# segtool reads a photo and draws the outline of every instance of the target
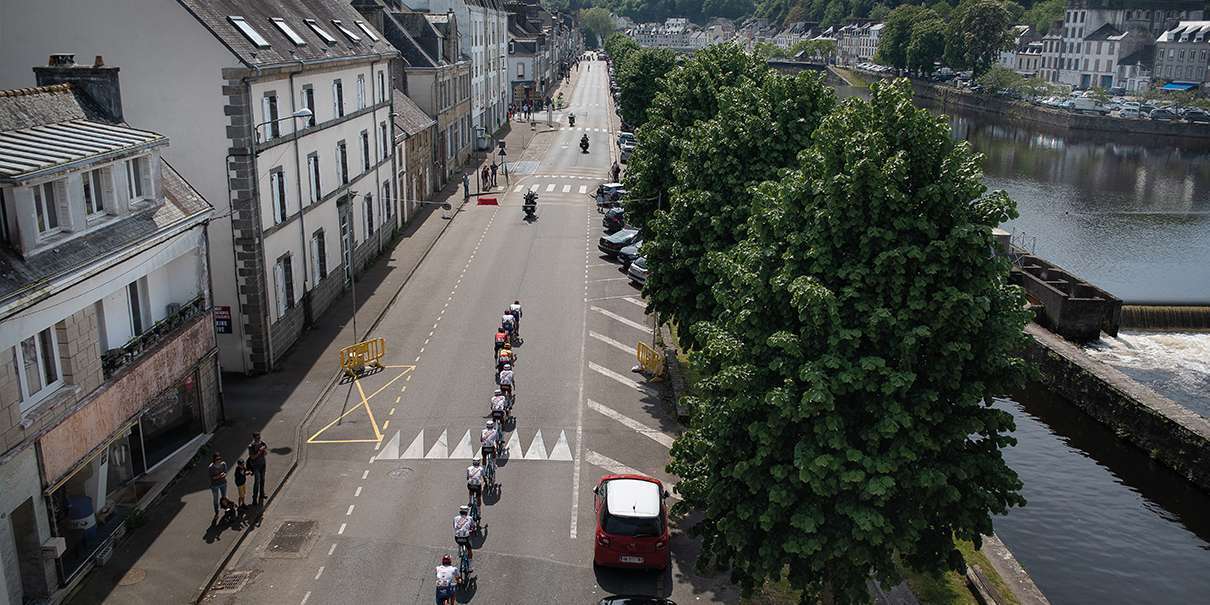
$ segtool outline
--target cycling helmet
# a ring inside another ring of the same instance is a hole
[[[441,561],[442,565],[450,565],[452,561],[450,556],[447,554],[442,556]]]
[[[474,458],[472,461],[472,465],[475,466],[480,466],[481,462],[480,458]]]
[[[498,396],[503,394],[503,393],[502,389],[498,388],[494,391],[494,394]]]
[[[460,514],[468,514],[471,508],[467,505],[462,505],[459,510]]]
[[[489,420],[485,422],[485,428],[494,428],[494,422]]]
[[[520,305],[519,300],[515,300],[513,304]]]
[[[506,370],[511,370],[511,364],[507,364],[507,363],[503,365],[503,369]]]
[[[506,342],[505,344],[504,342],[503,348],[507,350],[511,350],[511,343]]]

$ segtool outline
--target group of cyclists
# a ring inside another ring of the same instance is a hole
[[[484,494],[500,488],[495,476],[497,458],[504,450],[505,424],[511,419],[515,398],[515,379],[514,368],[518,357],[512,347],[521,344],[520,327],[523,308],[517,299],[504,310],[495,337],[493,352],[496,387],[490,401],[490,420],[486,421],[480,436],[480,456],[473,458],[466,472],[468,504],[461,506],[453,521],[453,532],[459,555],[458,567],[453,566],[450,555],[443,555],[440,565],[435,568],[437,602],[443,605],[453,605],[458,587],[467,582],[473,572],[472,567],[473,554],[471,539],[485,527],[481,513]]]

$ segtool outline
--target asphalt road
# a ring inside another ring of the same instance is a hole
[[[508,434],[511,447],[498,472],[502,493],[485,506],[486,535],[475,555],[477,585],[458,600],[498,604],[591,603],[608,594],[638,593],[668,596],[681,603],[737,602],[723,580],[692,574],[693,542],[675,529],[672,569],[662,574],[593,569],[592,559],[594,521],[592,488],[603,474],[631,469],[671,482],[664,469],[677,424],[665,415],[655,393],[633,372],[635,343],[652,339],[639,294],[616,265],[596,252],[601,222],[590,195],[607,176],[617,128],[609,104],[606,66],[582,62],[578,85],[568,101],[578,126],[538,135],[523,157],[510,157],[514,170],[497,206],[469,206],[453,222],[372,335],[387,340],[386,370],[335,388],[306,429],[305,461],[271,507],[264,526],[242,547],[228,567],[230,584],[209,594],[210,603],[433,603],[433,569],[442,553],[457,555],[449,523],[467,497],[463,473],[476,447],[493,389],[492,336],[506,305],[518,298],[524,306],[523,346],[518,347],[516,425]],[[520,206],[523,190],[534,187],[540,195],[537,222],[525,223]],[[592,153],[580,154],[578,139],[587,131]]]

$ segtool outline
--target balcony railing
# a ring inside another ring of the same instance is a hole
[[[204,297],[200,296],[172,311],[162,320],[156,323],[144,332],[120,347],[108,350],[101,355],[104,380],[108,380],[123,368],[129,365],[148,352],[155,349],[158,344],[175,333],[179,327],[204,314],[206,310]]]

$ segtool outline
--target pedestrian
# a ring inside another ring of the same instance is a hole
[[[482,168],[480,175],[481,180],[483,189],[487,189],[491,186],[490,177],[490,172],[488,166],[484,165]]]
[[[210,486],[212,494],[214,513],[214,519],[211,524],[216,523],[219,518],[221,509],[220,505],[222,500],[226,498],[227,482],[227,472],[228,468],[220,453],[215,452],[212,457],[212,462],[208,467]]]
[[[492,188],[497,186],[497,178],[498,166],[494,160],[490,166],[490,179]]]
[[[253,477],[252,500],[252,506],[261,506],[266,498],[265,489],[265,477],[267,462],[267,444],[262,440],[260,432],[253,432],[251,441],[248,446],[248,458],[247,467]]]
[[[617,161],[614,161],[611,168],[611,179],[613,182],[617,182],[620,176],[620,167]]]
[[[237,489],[238,499],[238,506],[241,511],[246,508],[246,494],[247,490],[246,486],[248,471],[243,459],[238,459],[234,471],[234,483]]]

